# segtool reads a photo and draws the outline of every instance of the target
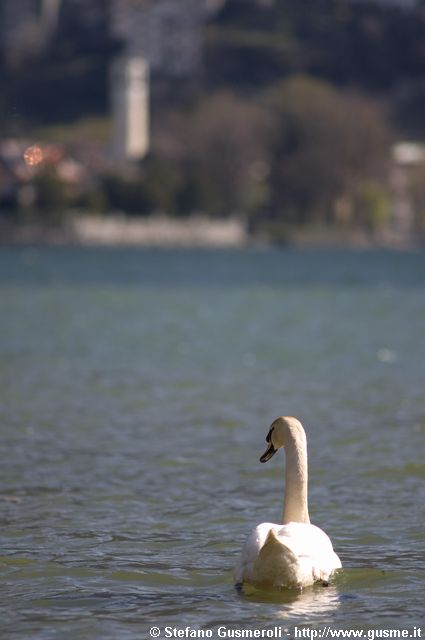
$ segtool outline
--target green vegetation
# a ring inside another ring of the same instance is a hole
[[[31,137],[36,140],[42,140],[48,143],[55,143],[70,146],[82,140],[88,140],[92,144],[98,144],[104,147],[108,144],[111,138],[111,123],[110,118],[105,115],[104,116],[84,117],[71,122],[47,125],[31,129]]]

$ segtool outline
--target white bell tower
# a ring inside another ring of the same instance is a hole
[[[112,65],[111,76],[111,101],[113,128],[112,153],[114,160],[118,162],[138,161],[145,157],[149,149],[149,69],[148,64],[142,56],[125,57],[116,60]]]

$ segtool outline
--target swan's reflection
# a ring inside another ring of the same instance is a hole
[[[253,602],[257,602],[281,604],[282,606],[276,608],[275,617],[284,620],[292,618],[298,619],[302,619],[304,623],[308,622],[313,619],[316,621],[322,617],[328,617],[336,611],[340,605],[340,592],[336,586],[323,587],[322,585],[316,585],[306,588],[301,591],[295,590],[265,590],[259,589],[248,584],[244,584],[240,590],[241,595],[248,600]]]

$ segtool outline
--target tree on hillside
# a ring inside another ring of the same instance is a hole
[[[356,222],[356,192],[366,184],[374,184],[376,189],[384,190],[387,176],[390,141],[390,133],[383,113],[375,103],[359,96],[342,93],[323,82],[302,77],[288,80],[266,93],[265,102],[274,119],[273,138],[270,142],[270,193],[270,216],[290,224],[320,222],[325,223],[339,221]]]
[[[255,102],[245,100],[229,93],[222,92],[201,100],[192,110],[173,114],[162,119],[154,135],[154,153],[165,162],[172,162],[179,167],[181,174],[180,188],[176,194],[178,212],[186,214],[194,210],[200,210],[213,215],[229,215],[235,212],[245,212],[257,207],[264,200],[265,164],[266,151],[264,144],[264,112]]]

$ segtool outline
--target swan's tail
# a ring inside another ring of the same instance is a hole
[[[254,568],[255,581],[260,584],[265,583],[270,584],[271,581],[274,587],[284,587],[288,588],[301,587],[303,583],[301,575],[302,571],[300,564],[300,560],[288,546],[279,539],[274,529],[270,529],[263,546],[260,551],[255,563]]]

